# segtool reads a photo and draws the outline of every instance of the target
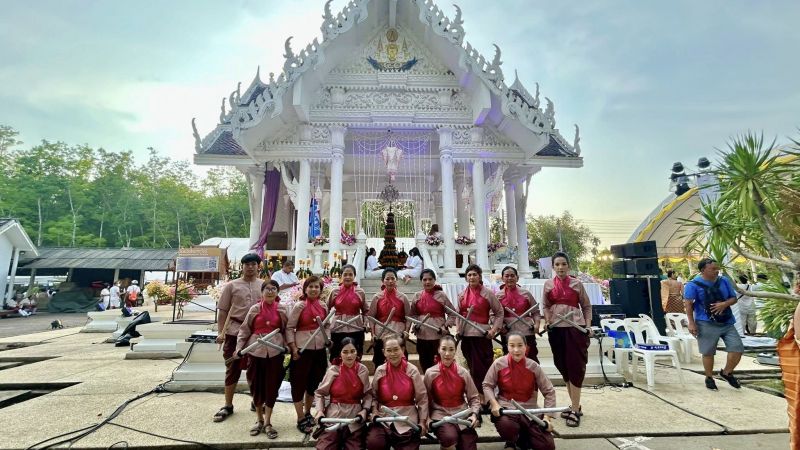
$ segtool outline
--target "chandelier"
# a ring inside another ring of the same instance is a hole
[[[379,194],[378,198],[384,202],[389,204],[391,210],[392,204],[398,200],[400,196],[399,191],[391,184],[387,184]]]

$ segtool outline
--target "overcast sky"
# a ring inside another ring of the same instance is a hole
[[[733,135],[753,129],[787,143],[787,136],[799,137],[800,115],[800,26],[800,2],[791,0],[763,2],[721,0],[711,1],[510,1],[460,0],[467,41],[491,58],[493,42],[501,46],[504,73],[510,85],[516,68],[522,81],[532,92],[535,81],[555,104],[557,125],[571,142],[574,122],[580,125],[585,166],[581,169],[546,169],[534,177],[530,214],[560,214],[565,208],[594,227],[606,244],[624,242],[632,230],[667,194],[669,169],[675,160],[693,167],[699,156],[712,157]],[[264,73],[280,71],[284,39],[291,35],[296,49],[318,36],[324,1],[274,0],[245,0],[27,1],[3,0],[0,18],[0,123],[16,127],[27,146],[45,138],[115,150],[133,150],[142,162],[149,146],[173,157],[190,160],[194,150],[190,119],[196,116],[201,135],[208,133],[218,121],[220,99],[242,82],[244,91],[260,65]],[[455,13],[450,1],[438,4],[451,18]],[[341,10],[346,1],[334,0],[333,11]]]

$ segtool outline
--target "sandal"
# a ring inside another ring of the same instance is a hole
[[[255,424],[249,431],[250,436],[258,436],[264,429],[264,423],[261,421],[257,421]]]
[[[571,411],[567,411],[566,424],[569,427],[578,427],[580,424],[581,419],[580,418],[580,413],[575,411],[569,410]]]
[[[213,417],[213,422],[221,422],[225,420],[229,416],[233,414],[234,410],[233,406],[224,406],[217,411]]]
[[[567,419],[565,418],[569,417],[570,412],[575,412],[578,416],[579,417],[583,416],[582,410],[582,406],[579,406],[579,408],[577,411],[573,411],[571,410],[565,411],[560,414],[561,418]]]
[[[278,433],[273,427],[271,424],[268,424],[264,425],[263,429],[269,440],[270,439],[275,439],[278,437]]]
[[[313,430],[313,425],[310,425],[308,421],[308,417],[304,417],[297,422],[296,426],[297,430],[304,434],[310,434]]]
[[[316,426],[316,421],[312,415],[311,416],[310,412],[305,413],[305,417],[309,425],[312,427]]]

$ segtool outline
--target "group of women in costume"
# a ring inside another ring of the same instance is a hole
[[[488,414],[508,448],[554,448],[550,425],[546,430],[521,415],[502,415],[513,399],[528,408],[538,408],[537,391],[542,392],[545,407],[555,407],[555,389],[538,364],[535,336],[543,321],[533,294],[519,286],[517,272],[512,266],[502,269],[503,286],[497,297],[483,285],[481,268],[473,264],[466,269],[467,287],[454,305],[439,285],[432,270],[423,270],[420,276],[423,288],[410,299],[397,290],[398,274],[391,268],[382,273],[382,287],[369,304],[355,281],[355,267],[345,264],[340,285],[323,301],[321,280],[314,276],[304,279],[302,296],[288,312],[277,303],[277,283],[264,283],[262,301],[251,308],[238,336],[237,353],[260,337],[276,329],[281,331],[269,340],[291,351],[289,378],[299,431],[310,434],[318,425],[316,446],[320,449],[350,449],[419,448],[421,437],[429,433],[438,439],[442,448],[475,449],[482,412]],[[568,275],[569,261],[566,254],[558,253],[553,258],[556,277],[545,282],[543,307],[555,363],[567,385],[571,402],[570,409],[562,415],[568,426],[579,426],[581,416],[580,389],[585,372],[589,337],[557,318],[568,313],[579,326],[589,324],[592,310],[581,282]],[[263,431],[273,440],[278,434],[269,422],[282,377],[283,354],[272,347],[261,347],[245,356],[251,359],[247,372],[258,420],[250,431],[255,436]],[[361,363],[366,328],[371,332],[375,372],[370,382],[368,368]],[[413,331],[422,371],[407,361],[406,343]],[[332,307],[336,313],[326,328],[330,333],[330,367],[328,363],[325,333],[315,332]],[[464,418],[471,425],[447,423],[432,428],[434,422],[469,408]],[[333,424],[319,422],[324,418],[355,419],[351,423],[326,431]],[[501,342],[505,356],[494,359],[493,340]],[[468,367],[456,363],[456,349],[460,345]],[[396,414],[407,420],[395,421],[385,419]],[[452,328],[457,329],[456,338],[449,333]]]

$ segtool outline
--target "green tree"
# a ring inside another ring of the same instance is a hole
[[[591,261],[590,265],[588,267],[588,273],[600,279],[610,279],[612,276],[612,264],[613,258],[610,249],[603,249],[598,252]]]
[[[535,217],[527,216],[527,225],[529,252],[529,259],[534,260],[549,256],[560,249],[560,245],[575,263],[581,259],[596,253],[596,248],[600,242],[587,226],[579,224],[567,210],[559,217],[551,215]]]

